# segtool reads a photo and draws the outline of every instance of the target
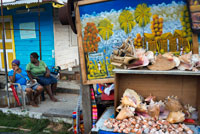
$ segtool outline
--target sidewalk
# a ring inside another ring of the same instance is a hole
[[[41,102],[41,104],[37,108],[29,105],[27,106],[27,110],[22,111],[20,108],[21,107],[11,108],[0,108],[0,112],[1,111],[5,113],[11,113],[24,116],[27,116],[31,118],[44,119],[48,119],[54,122],[58,122],[62,121],[66,123],[72,124],[72,112],[77,109],[76,108],[77,104],[78,96],[77,94],[59,93],[56,96],[56,98],[60,101],[58,102],[51,102],[47,95],[46,97],[46,100]]]

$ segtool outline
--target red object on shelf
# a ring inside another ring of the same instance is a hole
[[[102,91],[101,100],[114,100],[114,91],[111,91],[110,95],[109,96],[107,95],[103,92]]]
[[[17,93],[14,87],[14,85],[11,85],[10,88],[12,89],[13,95],[14,96],[16,101],[19,107],[20,105],[21,107],[21,104],[18,97]]]
[[[185,119],[184,122],[190,123],[194,123],[196,122],[192,119]]]

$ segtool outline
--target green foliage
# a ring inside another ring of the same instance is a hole
[[[99,34],[104,40],[108,40],[110,37],[111,36],[113,35],[113,30],[112,32],[113,26],[113,24],[111,24],[110,20],[109,20],[105,18],[106,19],[101,20],[98,25],[98,28]]]
[[[137,23],[138,23],[140,27],[145,27],[150,21],[151,15],[151,11],[150,13],[151,8],[148,7],[147,4],[144,3],[142,4],[137,5],[136,9],[134,13],[135,19]]]
[[[42,131],[50,124],[50,121],[46,119],[33,119],[28,117],[24,117],[13,114],[5,114],[1,112],[0,113],[0,126],[5,126],[9,127],[18,128],[30,129],[32,131],[28,132],[25,132],[17,130],[9,129],[0,129],[0,132],[13,132],[19,134],[46,134]],[[62,125],[64,126],[62,132],[53,132],[49,134],[55,134],[53,133],[60,134],[69,134],[71,133],[66,131],[71,127],[71,125],[65,124]]]
[[[123,10],[120,15],[118,19],[118,20],[120,24],[120,28],[125,31],[126,34],[130,33],[134,27],[136,23],[135,23],[133,15],[130,11],[126,10]]]

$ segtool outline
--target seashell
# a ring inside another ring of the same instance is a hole
[[[121,100],[122,106],[131,106],[136,108],[141,102],[141,98],[140,97],[134,90],[130,89],[126,89]]]
[[[145,134],[149,134],[150,129],[149,128],[145,128],[144,131]]]
[[[150,121],[147,123],[151,126],[154,124],[152,123],[154,122]]]
[[[170,112],[167,118],[167,121],[170,123],[176,123],[183,122],[185,119],[185,114],[183,112],[179,111],[177,112]]]
[[[135,109],[131,107],[124,107],[119,113],[116,118],[117,120],[121,120],[134,116],[134,111]]]
[[[196,109],[188,104],[186,105],[184,105],[184,110],[183,111],[188,119],[189,118],[190,118],[192,113],[195,111],[196,111]]]
[[[183,110],[183,108],[176,95],[175,97],[173,96],[169,96],[167,97],[165,102],[167,103],[165,103],[166,109],[167,109],[172,112],[175,112]]]
[[[187,134],[192,134],[195,133],[191,130],[189,130],[188,129]]]
[[[130,122],[134,125],[136,124],[136,121],[134,120]]]
[[[157,104],[152,104],[153,102],[152,100],[150,104],[148,107],[148,114],[152,117],[156,119],[160,118],[159,117],[160,111],[160,106]]]
[[[113,131],[114,132],[118,132],[119,130],[118,126],[117,128],[116,126]]]
[[[148,111],[146,103],[141,103],[141,105],[140,103],[136,109],[137,112],[147,113]]]
[[[130,128],[125,128],[123,131],[123,133],[127,133],[127,134],[131,131]]]
[[[150,102],[151,100],[156,101],[156,96],[152,96],[151,93],[145,100],[146,102]]]
[[[139,124],[135,124],[135,128],[139,129],[138,128],[141,126]]]
[[[135,133],[138,134],[142,134],[143,130],[141,129],[140,129]]]

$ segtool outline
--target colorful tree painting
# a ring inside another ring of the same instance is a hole
[[[183,35],[185,35],[183,36],[188,38],[186,39],[190,42],[192,42],[192,34],[190,22],[188,8],[187,10],[187,6],[184,6],[184,9],[181,13],[181,19],[180,17],[181,24],[183,28],[182,30],[184,31]]]
[[[139,26],[141,27],[145,27],[150,21],[151,15],[151,11],[150,13],[151,9],[151,8],[148,7],[147,4],[144,3],[142,4],[137,5],[136,9],[134,13],[135,19]]]
[[[118,20],[120,24],[120,28],[127,34],[131,32],[134,27],[136,23],[135,24],[134,18],[132,12],[131,12],[127,10],[123,10],[120,14],[119,18],[118,19]]]
[[[111,24],[110,20],[109,20],[105,18],[106,19],[101,20],[98,25],[99,34],[104,40],[108,40],[110,37],[111,36],[113,35],[113,30],[112,32],[113,26],[113,24]]]
[[[153,21],[151,22],[151,26],[152,34],[156,37],[161,36],[163,32],[163,18],[158,18],[160,17],[156,14],[154,15],[153,16]]]
[[[98,42],[100,41],[100,37],[98,37],[98,31],[96,27],[95,23],[91,22],[88,22],[84,29],[84,33],[83,42],[84,52],[91,52],[98,51]]]

